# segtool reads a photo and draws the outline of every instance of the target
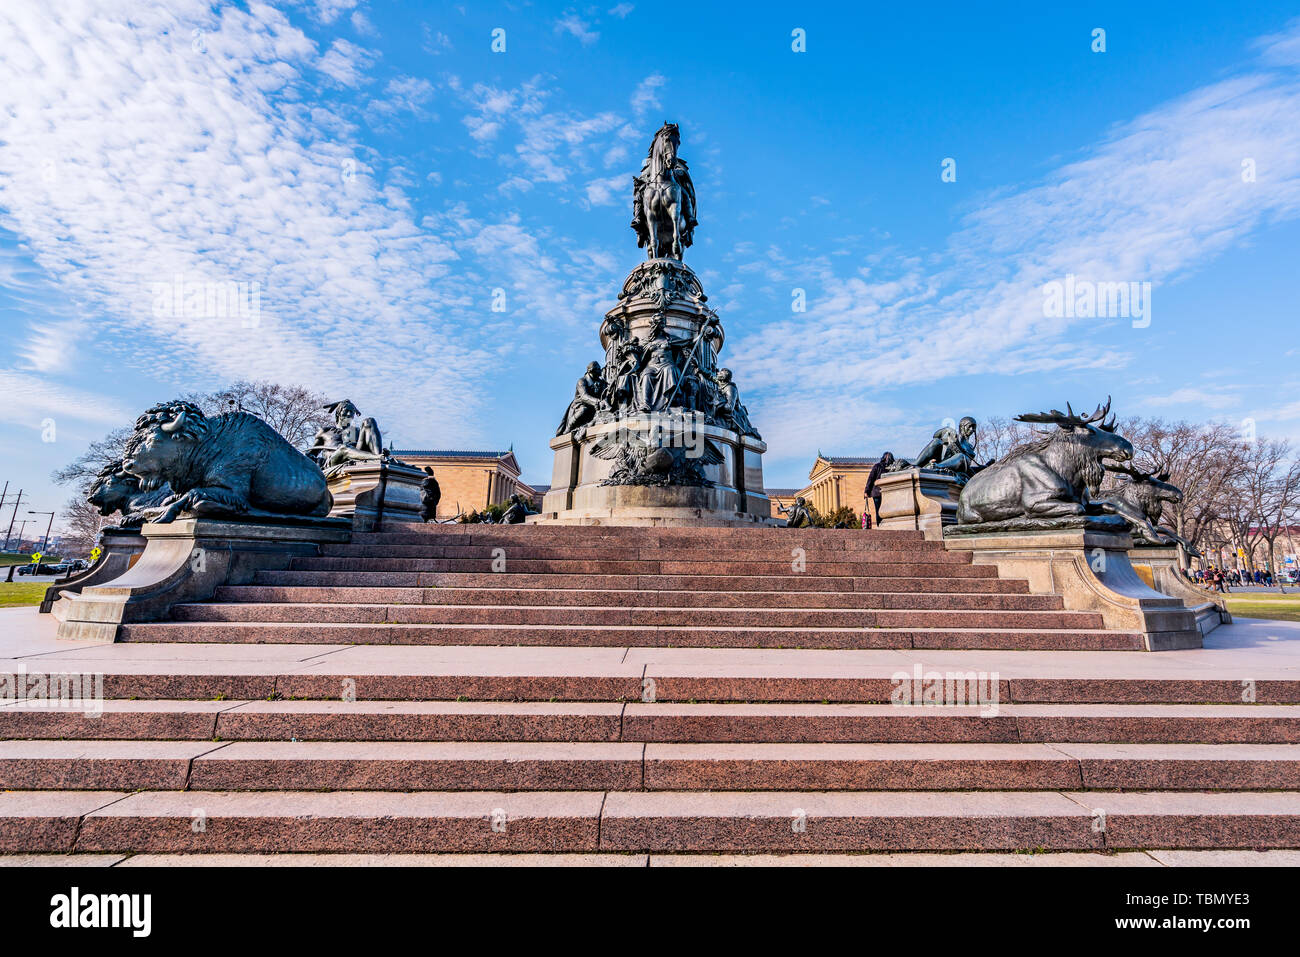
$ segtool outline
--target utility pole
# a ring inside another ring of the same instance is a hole
[[[8,550],[10,538],[12,533],[13,525],[16,518],[18,507],[22,500],[23,491],[20,487],[16,500],[13,504],[14,510],[6,535],[5,544],[5,550]]]
[[[0,509],[4,508],[4,503],[7,496],[7,488],[10,483],[6,480],[3,491],[0,491]]]
[[[52,526],[52,522],[55,512],[50,510],[49,512],[28,510],[28,514],[46,514],[50,516],[47,525],[47,531],[45,534],[40,551],[45,552],[48,545],[49,536]]]
[[[6,577],[6,582],[13,582],[13,577],[15,569],[19,566],[16,565],[9,565]],[[21,544],[21,538],[23,530],[28,522],[25,520],[19,525],[19,544]],[[8,546],[8,538],[6,538],[6,551]]]

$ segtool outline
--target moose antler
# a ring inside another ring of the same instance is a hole
[[[1054,409],[1044,413],[1027,413],[1016,416],[1015,420],[1030,423],[1058,424],[1062,429],[1082,427],[1106,418],[1110,410],[1111,398],[1109,395],[1105,406],[1098,406],[1094,412],[1086,416],[1081,416],[1073,412],[1072,406],[1067,401],[1067,414]],[[1114,431],[1114,420],[1108,423],[1105,422],[1099,427],[1107,431]]]

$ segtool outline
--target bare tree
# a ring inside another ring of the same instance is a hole
[[[73,485],[83,492],[87,492],[90,486],[102,469],[112,462],[121,459],[127,443],[133,433],[132,426],[124,426],[109,433],[102,439],[92,442],[84,453],[68,465],[52,473],[52,480],[58,484]]]
[[[63,526],[61,553],[63,557],[69,557],[73,555],[86,556],[98,542],[100,533],[103,527],[114,524],[122,518],[119,512],[108,517],[100,516],[98,509],[86,502],[82,496],[74,495],[64,506],[59,518]]]
[[[1300,458],[1290,459],[1291,446],[1287,441],[1257,442],[1266,448],[1261,452],[1261,469],[1268,468],[1268,473],[1249,486],[1257,522],[1254,531],[1259,541],[1266,546],[1266,555],[1275,586],[1282,592],[1286,591],[1276,560],[1276,541],[1290,527],[1300,496]]]
[[[333,423],[332,416],[323,409],[327,401],[326,397],[302,386],[286,386],[266,381],[252,382],[241,379],[225,389],[215,392],[185,396],[208,415],[237,410],[249,412],[261,418],[297,448],[304,448],[310,444],[318,430]]]
[[[1172,527],[1181,536],[1204,552],[1218,546],[1210,530],[1225,518],[1220,512],[1232,500],[1225,494],[1237,471],[1235,464],[1242,455],[1243,445],[1233,427],[1220,423],[1194,424],[1183,422],[1168,423],[1161,419],[1132,418],[1121,422],[1118,429],[1134,446],[1136,467],[1151,473],[1169,472],[1170,482],[1179,487],[1183,494],[1182,502],[1166,506]],[[1181,562],[1186,566],[1186,555],[1181,555]]]
[[[1037,436],[1037,431],[1026,424],[1001,416],[992,416],[980,421],[977,433],[978,441],[976,449],[977,457],[981,462],[992,461],[1002,458],[1014,448],[1034,440]]]

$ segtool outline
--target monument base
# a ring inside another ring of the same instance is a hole
[[[116,640],[121,624],[164,619],[175,604],[210,600],[221,585],[250,583],[259,569],[286,569],[293,557],[317,555],[321,544],[346,543],[351,539],[351,521],[341,518],[249,520],[182,517],[168,524],[145,524],[141,530],[146,545],[130,568],[114,579],[83,588],[79,594],[65,595],[53,604],[52,613],[59,623],[56,638],[107,642]]]
[[[1216,601],[1210,593],[1200,589],[1186,580],[1182,574],[1176,545],[1136,544],[1128,553],[1129,560],[1138,576],[1154,590],[1181,600],[1195,614],[1198,630],[1207,635],[1221,624],[1230,624],[1233,620],[1223,601]]]
[[[921,530],[926,540],[942,540],[943,528],[956,523],[956,512],[961,486],[956,477],[948,473],[911,468],[893,472],[886,472],[879,477],[875,487],[881,491],[878,528],[886,529]]]
[[[420,469],[403,464],[372,462],[345,466],[327,480],[334,503],[329,516],[349,518],[355,531],[364,532],[375,531],[384,522],[420,522],[420,487],[425,475]]]
[[[49,586],[39,607],[40,614],[49,613],[56,602],[65,595],[77,594],[85,587],[104,583],[117,578],[130,569],[145,548],[146,542],[139,528],[124,528],[110,527],[102,530],[100,543],[101,555],[92,566],[81,573],[56,582]]]
[[[776,525],[763,484],[761,457],[767,444],[756,438],[705,423],[690,413],[672,412],[631,416],[594,425],[557,437],[549,443],[555,455],[551,490],[544,496],[541,513],[525,519],[530,524],[709,526]],[[670,449],[701,470],[707,485],[670,484],[665,475],[648,474],[635,484],[607,484],[618,463],[614,450],[621,435],[654,448]]]
[[[1143,633],[1146,651],[1202,648],[1202,631],[1197,627],[1196,616],[1180,599],[1157,592],[1141,579],[1128,559],[1132,541],[1126,525],[1118,532],[1111,523],[1073,519],[1075,526],[1037,531],[980,531],[988,526],[951,526],[943,535],[946,549],[971,551],[974,564],[996,564],[1000,577],[1028,580],[1030,593],[1061,595],[1066,609],[1099,612],[1107,629]],[[1063,524],[1072,520],[1056,520]]]

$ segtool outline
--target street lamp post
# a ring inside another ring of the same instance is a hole
[[[41,511],[27,510],[29,514],[45,514],[49,515],[49,519],[47,523],[47,530],[42,542],[41,551],[44,552],[48,545],[49,536],[52,526],[52,522],[55,512],[50,510],[49,512]]]

